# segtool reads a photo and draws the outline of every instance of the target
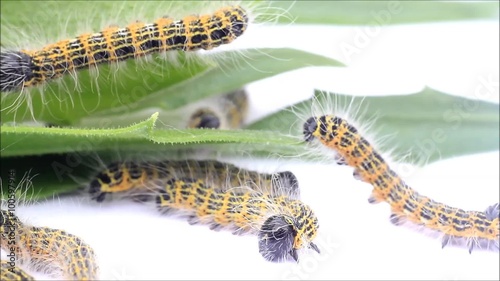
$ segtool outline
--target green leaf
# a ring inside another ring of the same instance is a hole
[[[175,109],[201,99],[238,89],[251,82],[259,80],[273,76],[277,74],[309,66],[344,66],[341,63],[329,58],[298,50],[285,48],[281,49],[257,49],[244,51],[246,59],[235,52],[227,53],[228,57],[219,62],[226,67],[214,67],[210,71],[206,71],[185,81],[164,88],[160,91],[150,94],[134,104],[134,110],[142,110],[152,108],[158,108],[167,111]],[[123,106],[110,109],[94,116],[108,116],[123,115],[129,111],[128,106]],[[247,58],[252,58],[249,62]]]
[[[266,131],[232,130],[188,129],[181,130],[177,129],[153,129],[159,114],[155,113],[147,120],[127,127],[115,129],[54,128],[21,126],[11,126],[3,125],[0,132],[1,137],[2,157],[37,155],[56,153],[67,153],[91,151],[102,151],[115,149],[135,151],[154,151],[188,149],[205,145],[244,144],[248,151],[257,150],[263,150],[269,152],[286,152],[299,143],[296,138],[284,136],[278,133]]]
[[[294,105],[250,125],[247,129],[258,130],[270,130],[299,137],[302,133],[302,125],[311,114],[313,102],[320,107],[343,109],[349,108],[359,124],[370,124],[371,132],[376,134],[376,138],[384,137],[382,149],[387,148],[391,150],[394,155],[401,156],[411,153],[410,158],[405,160],[413,163],[430,162],[461,155],[498,150],[499,146],[499,104],[449,95],[426,87],[422,92],[414,94],[397,96],[354,97],[337,94],[325,94],[318,91],[312,99]],[[315,114],[332,114],[336,113],[327,111]]]
[[[492,19],[498,18],[499,14],[499,1],[458,2],[460,1],[273,1],[272,6],[278,8],[287,10],[294,23],[319,24],[371,25],[381,25],[411,23],[433,22],[461,20]],[[284,23],[289,23],[289,19],[282,17],[278,21]]]
[[[223,52],[216,63],[210,64],[195,60],[187,61],[184,54],[179,54],[180,65],[189,63],[189,67],[182,68],[176,65],[167,65],[159,58],[155,56],[154,63],[142,64],[132,60],[124,64],[124,71],[114,74],[114,70],[108,65],[99,66],[99,76],[96,82],[87,69],[78,73],[78,79],[81,91],[65,92],[57,83],[51,83],[49,89],[45,89],[43,96],[36,90],[29,92],[31,109],[36,120],[62,125],[76,124],[83,117],[110,117],[98,122],[106,122],[108,126],[113,124],[112,116],[124,117],[140,110],[152,107],[163,110],[171,110],[204,98],[233,91],[251,82],[307,66],[342,66],[342,64],[332,59],[298,50],[284,48],[282,49],[258,49]],[[19,94],[11,93],[1,98],[2,115],[2,122],[27,120],[31,119],[29,104],[25,102],[17,109],[13,111],[6,108],[16,103]],[[72,76],[65,76],[62,83],[72,90],[75,86]],[[127,120],[127,123],[139,121],[137,120]],[[94,86],[98,84],[98,92]],[[109,80],[116,79],[115,83]],[[244,51],[244,56],[239,53]]]
[[[8,185],[9,174],[12,169],[18,176],[29,171],[31,175],[37,175],[33,180],[34,188],[29,191],[29,199],[35,199],[46,198],[57,194],[76,191],[82,184],[86,184],[101,163],[95,159],[112,159],[116,161],[118,154],[127,159],[134,155],[144,159],[149,156],[170,159],[180,158],[197,153],[204,148],[204,155],[213,157],[223,155],[244,155],[248,153],[267,156],[274,154],[295,156],[305,151],[300,139],[268,131],[191,129],[180,130],[174,129],[154,129],[158,116],[157,112],[145,121],[123,128],[110,129],[48,128],[44,127],[12,126],[5,125],[1,127],[1,148],[2,178],[4,186]]]
[[[99,65],[97,69],[83,70],[48,83],[46,88],[27,89],[21,94],[17,92],[6,94],[2,92],[1,107],[1,122],[38,120],[57,125],[75,125],[84,117],[118,116],[122,117],[142,109],[153,107],[158,111],[175,109],[188,103],[210,96],[223,94],[237,89],[248,83],[307,66],[342,66],[342,64],[332,59],[293,49],[257,49],[209,53],[200,53],[169,52],[168,56],[155,55],[137,60],[130,60],[112,65]],[[44,46],[37,41],[56,42],[62,39],[71,38],[82,32],[96,32],[103,29],[101,17],[109,23],[111,18],[116,25],[124,26],[140,18],[146,22],[152,21],[162,15],[157,11],[174,12],[173,17],[211,11],[220,6],[200,1],[127,1],[123,2],[107,1],[6,1],[2,1],[2,46],[15,48],[24,47],[29,50],[36,49]],[[19,30],[25,30],[26,36],[30,38],[31,46],[19,46]],[[33,26],[34,22],[26,20],[25,14],[30,14],[30,18],[36,19],[36,27],[42,27],[42,32],[37,33]],[[99,121],[109,126],[114,124],[111,118]],[[64,22],[64,35],[60,34],[62,30],[59,21]],[[252,5],[259,1],[247,1],[244,6]],[[127,123],[140,121],[139,120],[120,120]],[[35,41],[31,39],[40,37],[44,40]],[[82,23],[91,24],[83,27]],[[92,21],[87,20],[91,14]]]

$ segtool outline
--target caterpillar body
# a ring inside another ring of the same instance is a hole
[[[8,261],[2,260],[0,262],[0,280],[22,281],[31,281],[35,280],[34,278],[18,266],[11,266],[11,265]]]
[[[285,192],[295,198],[299,196],[298,180],[292,172],[286,171],[273,174],[265,174],[238,168],[234,165],[211,160],[198,161],[192,160],[182,160],[178,161],[168,160],[163,161],[151,162],[136,162],[132,161],[114,162],[110,164],[103,170],[98,173],[90,182],[88,186],[88,191],[93,199],[99,202],[103,202],[108,194],[119,193],[129,191],[138,199],[147,200],[148,196],[147,187],[147,183],[161,180],[162,181],[178,178],[199,178],[211,183],[215,188],[224,189],[245,186],[256,186],[263,190],[267,190],[271,191],[275,194],[279,194]]]
[[[499,251],[500,224],[500,208],[498,203],[487,208],[485,212],[475,211],[467,211],[440,203],[420,194],[407,185],[367,140],[360,134],[356,128],[345,120],[335,115],[326,115],[309,118],[303,126],[304,139],[309,142],[317,140],[323,145],[335,151],[338,156],[336,160],[340,163],[346,164],[354,168],[354,177],[373,185],[372,194],[369,199],[369,203],[388,202],[392,212],[390,219],[393,224],[400,225],[407,221],[443,233],[442,247],[451,244],[465,244],[471,253],[474,248],[486,248]]]
[[[11,211],[1,210],[0,214],[1,248],[8,251],[12,246],[8,244],[10,240],[15,239],[16,246],[15,251],[17,258],[24,261],[29,261],[46,264],[50,266],[54,266],[61,270],[64,278],[70,280],[96,280],[98,273],[98,267],[93,249],[78,237],[65,231],[46,227],[29,226],[22,223],[20,219]],[[2,277],[2,280],[10,280]],[[23,275],[19,272],[19,276]]]
[[[211,229],[231,228],[237,234],[250,233],[257,233],[259,237],[259,251],[267,260],[278,261],[283,260],[289,255],[298,262],[297,250],[305,246],[318,250],[316,246],[312,241],[315,237],[318,226],[318,222],[311,209],[300,201],[291,199],[285,195],[275,196],[265,192],[260,192],[250,189],[244,191],[218,190],[205,184],[203,180],[187,178],[184,179],[172,179],[159,185],[159,194],[156,199],[158,208],[165,213],[173,211],[183,211],[187,213],[191,224],[200,223],[210,224]]]
[[[191,161],[169,161],[136,163],[132,162],[113,163],[104,171],[98,174],[90,183],[90,191],[96,201],[102,201],[107,193],[123,192],[135,189],[135,195],[146,196],[148,201],[153,198],[157,208],[163,213],[176,213],[188,218],[190,224],[200,223],[209,225],[212,230],[229,229],[235,234],[257,234],[259,238],[259,251],[265,259],[272,261],[283,261],[291,257],[298,262],[298,250],[307,247],[319,251],[318,247],[312,242],[316,236],[319,223],[312,209],[299,200],[297,179],[290,171],[269,175],[240,169],[233,165],[214,161]]]
[[[99,32],[83,34],[72,39],[66,39],[44,47],[39,50],[3,51],[0,55],[0,91],[8,92],[40,85],[46,82],[78,70],[95,66],[105,63],[113,63],[156,53],[178,50],[185,51],[208,50],[233,41],[244,33],[247,28],[249,18],[246,12],[242,7],[236,5],[220,8],[212,14],[197,16],[187,16],[180,20],[164,17],[158,19],[152,23],[147,24],[140,22],[133,23],[124,28],[114,26],[106,28]]]

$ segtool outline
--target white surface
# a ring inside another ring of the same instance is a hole
[[[340,279],[422,279],[445,280],[470,279],[499,279],[499,253],[477,251],[469,255],[467,250],[459,248],[441,248],[440,241],[409,229],[395,227],[388,222],[389,209],[387,204],[371,205],[366,202],[372,187],[352,179],[352,169],[347,167],[293,163],[284,163],[270,167],[264,163],[255,163],[260,169],[289,169],[297,175],[301,187],[302,199],[315,210],[321,225],[317,243],[323,253],[303,252],[300,264],[275,264],[264,261],[258,252],[256,236],[234,236],[227,232],[214,232],[203,226],[191,226],[186,221],[160,216],[155,210],[131,203],[104,204],[100,206],[78,198],[51,201],[30,207],[18,207],[18,214],[33,224],[61,228],[80,236],[94,248],[98,256],[103,279]],[[278,26],[255,29],[236,41],[235,47],[251,46],[296,47],[333,57],[349,64],[347,68],[302,69],[249,85],[252,121],[280,107],[311,96],[314,87],[346,94],[392,94],[417,92],[426,85],[443,91],[472,97],[476,87],[482,87],[481,79],[495,81],[486,99],[498,102],[499,50],[499,22],[486,22],[444,23],[385,27],[352,57],[344,56],[339,46],[346,43],[354,46],[355,38],[361,27],[325,27],[311,26],[283,27],[278,33]],[[481,210],[499,201],[499,176],[498,151],[441,161],[409,173],[405,179],[418,191],[439,201],[458,207]],[[252,167],[254,163],[250,162],[245,167]]]

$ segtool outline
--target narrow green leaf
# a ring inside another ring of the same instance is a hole
[[[468,2],[452,1],[273,1],[271,6],[287,10],[294,22],[295,23],[320,24],[376,25],[448,21],[461,20],[490,19],[498,18],[499,14],[499,1],[472,1]],[[289,19],[282,17],[278,20],[284,23],[288,23]]]
[[[39,155],[55,153],[66,153],[88,151],[102,151],[112,149],[139,151],[192,149],[203,145],[244,144],[248,151],[255,150],[263,150],[268,152],[285,151],[298,144],[297,138],[284,136],[275,132],[240,130],[176,129],[153,129],[155,121],[158,117],[157,113],[147,120],[127,127],[114,129],[53,128],[21,126],[1,126],[1,138],[2,158],[16,156]]]
[[[446,94],[432,89],[427,88],[416,94],[396,96],[368,97],[354,97],[336,94],[325,94],[317,91],[314,98],[285,109],[250,125],[247,129],[260,130],[270,130],[298,136],[302,134],[302,124],[310,117],[313,100],[318,99],[313,103],[320,104],[324,108],[350,109],[359,124],[370,124],[372,134],[376,133],[375,139],[384,137],[382,149],[386,148],[392,150],[395,155],[401,156],[411,153],[407,160],[414,163],[429,162],[461,155],[498,150],[499,146],[499,105],[493,103]],[[298,120],[297,111],[305,116],[299,116],[304,120]],[[335,114],[335,112],[323,112],[323,114]]]

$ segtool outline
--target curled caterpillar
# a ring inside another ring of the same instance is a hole
[[[208,50],[233,41],[244,33],[247,28],[248,16],[245,10],[239,6],[227,6],[216,11],[212,14],[197,16],[188,16],[180,20],[164,17],[158,19],[152,23],[147,24],[140,22],[133,23],[124,28],[116,27],[109,27],[97,33],[83,34],[72,39],[68,39],[46,46],[39,50],[2,51],[0,55],[0,91],[7,92],[32,87],[57,78],[74,71],[106,63],[112,63],[156,53],[177,50],[187,51]]]
[[[202,128],[225,129],[233,129],[240,128],[248,111],[248,97],[246,92],[243,88],[230,93],[218,98],[215,108],[204,107],[200,108],[193,113],[189,119],[187,127],[190,128]]]
[[[61,270],[64,278],[68,280],[96,280],[98,273],[98,267],[93,249],[78,237],[62,230],[43,227],[30,226],[23,224],[19,218],[12,211],[1,210],[0,214],[1,248],[6,251],[13,250],[18,260],[30,261],[40,263],[45,263],[56,267]],[[15,241],[16,248],[11,246],[10,241]]]
[[[369,199],[369,203],[388,202],[392,212],[390,219],[393,224],[400,225],[407,221],[443,233],[442,247],[454,243],[460,244],[464,242],[471,253],[474,248],[486,248],[499,251],[500,224],[500,208],[498,203],[488,207],[485,212],[473,211],[467,211],[440,203],[420,194],[407,185],[365,138],[360,135],[356,128],[340,117],[333,115],[326,115],[318,117],[311,117],[303,124],[303,132],[306,141],[318,140],[323,145],[334,150],[337,154],[337,162],[349,165],[354,168],[354,177],[373,185],[372,194]]]
[[[0,264],[0,280],[19,281],[31,281],[35,280],[32,276],[27,273],[22,269],[20,267],[16,266],[14,262],[9,262],[1,259]]]
[[[233,165],[214,161],[188,161],[144,162],[140,163],[128,162],[113,163],[95,177],[90,183],[89,190],[95,200],[103,202],[105,194],[136,190],[133,195],[142,197],[142,201],[150,201],[151,197],[155,200],[157,208],[163,213],[176,213],[187,217],[190,224],[202,223],[210,225],[213,230],[230,229],[236,234],[259,234],[259,251],[266,260],[273,261],[283,261],[291,257],[298,262],[298,250],[307,246],[319,252],[318,248],[312,241],[316,236],[319,225],[316,217],[310,207],[298,200],[298,182],[293,173],[287,171],[270,175],[240,169]]]

